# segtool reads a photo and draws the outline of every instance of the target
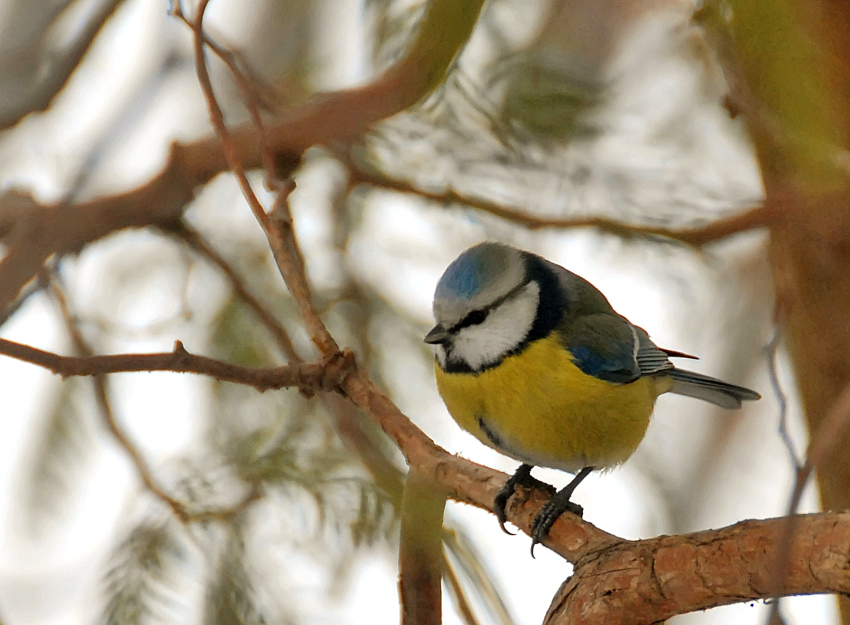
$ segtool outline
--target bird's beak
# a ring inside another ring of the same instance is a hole
[[[437,324],[428,332],[423,341],[429,344],[441,344],[446,342],[450,339],[450,335],[441,324]]]

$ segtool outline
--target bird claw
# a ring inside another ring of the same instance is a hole
[[[580,518],[583,518],[583,507],[567,499],[563,502],[557,495],[548,501],[541,509],[532,522],[531,531],[532,544],[531,545],[531,555],[534,559],[534,549],[536,545],[542,543],[547,537],[551,528],[564,512],[569,512]]]
[[[525,464],[521,464],[512,476],[508,479],[503,487],[496,496],[494,500],[494,512],[497,517],[501,528],[507,535],[516,535],[505,527],[507,520],[506,509],[508,501],[512,497],[516,490],[517,486],[523,486],[528,488],[541,487],[547,488],[547,485],[534,478],[531,474],[532,466]]]
[[[583,507],[569,500],[575,489],[594,468],[587,467],[578,472],[570,483],[558,492],[554,493],[554,488],[535,479],[531,474],[532,467],[527,464],[521,464],[513,475],[505,484],[494,499],[494,512],[503,531],[509,535],[513,535],[504,525],[507,520],[506,507],[509,500],[519,485],[531,488],[540,487],[549,490],[553,495],[549,501],[543,506],[532,522],[530,534],[532,538],[531,554],[534,558],[534,547],[545,540],[552,526],[564,512],[569,512],[581,518],[583,514]]]

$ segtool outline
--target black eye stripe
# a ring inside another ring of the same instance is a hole
[[[478,325],[484,322],[491,311],[516,295],[524,288],[528,285],[530,281],[525,281],[495,301],[486,308],[472,311],[468,314],[463,319],[449,330],[453,333],[461,329],[474,325]]]
[[[455,331],[466,327],[483,323],[487,317],[490,309],[480,309],[471,312],[454,327]]]

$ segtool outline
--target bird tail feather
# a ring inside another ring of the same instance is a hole
[[[727,383],[711,377],[690,371],[678,369],[673,369],[665,372],[672,380],[673,384],[669,391],[673,393],[703,400],[709,402],[726,409],[740,409],[743,401],[748,401],[760,399],[760,395],[754,391],[743,387]]]

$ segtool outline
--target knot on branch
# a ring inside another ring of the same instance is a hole
[[[329,392],[337,390],[346,378],[356,367],[356,361],[354,353],[349,349],[344,349],[325,358],[319,367],[318,375],[309,375],[315,370],[311,370],[299,380],[299,390],[305,397],[310,398],[314,396],[316,392]]]
[[[186,367],[191,361],[193,355],[188,352],[180,340],[176,340],[173,349],[174,362],[177,367]]]

